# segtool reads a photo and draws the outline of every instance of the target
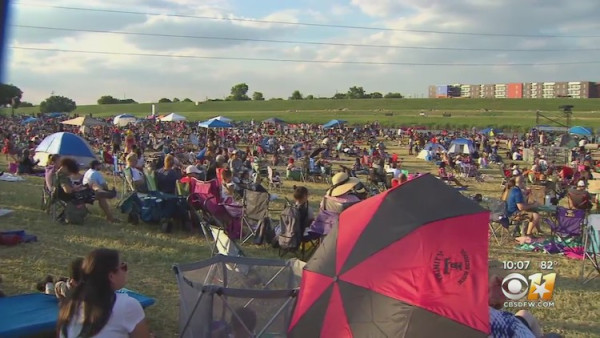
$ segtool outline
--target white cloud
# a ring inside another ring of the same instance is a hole
[[[335,15],[333,21],[341,24],[391,28],[403,31],[346,30],[224,20],[209,20],[164,16],[125,15],[94,13],[30,9],[16,15],[14,24],[41,25],[183,35],[234,37],[252,39],[312,40],[325,42],[404,46],[513,49],[558,49],[560,52],[495,52],[432,50],[268,43],[129,36],[110,34],[80,33],[14,29],[13,44],[32,47],[140,53],[334,61],[352,61],[416,63],[492,63],[543,63],[598,60],[599,51],[569,52],[573,48],[596,48],[598,38],[529,38],[419,33],[414,30],[494,33],[598,35],[596,19],[600,14],[597,0],[560,1],[552,0],[517,1],[469,0],[351,0],[345,5],[306,0],[295,3],[296,8],[280,8],[260,15],[239,12],[240,0],[193,1],[189,0],[125,0],[120,2],[93,0],[84,7],[123,8],[139,11],[186,14],[215,17],[300,22],[330,22],[327,16]],[[465,67],[381,65],[363,65],[242,61],[131,56],[117,56],[11,50],[8,80],[23,88],[26,100],[38,102],[52,91],[75,98],[79,103],[91,103],[104,94],[121,96],[124,89],[128,96],[140,101],[152,101],[162,97],[188,97],[195,99],[226,96],[232,84],[247,82],[251,91],[261,91],[268,97],[288,97],[295,88],[306,94],[330,96],[353,85],[363,86],[367,91],[399,91],[409,94],[424,93],[430,83],[481,83],[562,80],[600,80],[600,75],[594,66]]]

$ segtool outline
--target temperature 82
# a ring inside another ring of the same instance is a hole
[[[539,268],[542,270],[553,270],[554,268],[558,263],[555,261],[541,261],[539,265]]]

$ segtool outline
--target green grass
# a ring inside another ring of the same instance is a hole
[[[363,100],[304,100],[242,101],[203,102],[199,104],[183,102],[155,104],[160,114],[175,112],[182,114],[193,120],[201,120],[222,114],[238,120],[260,120],[276,116],[291,122],[323,123],[332,118],[345,119],[352,123],[368,123],[376,120],[385,125],[396,126],[414,124],[435,127],[447,126],[458,127],[469,126],[530,127],[535,125],[535,110],[541,110],[558,118],[558,106],[568,104],[574,105],[574,123],[594,127],[600,127],[600,119],[597,112],[600,112],[600,99],[368,99]],[[151,103],[103,105],[83,105],[78,107],[75,113],[82,114],[92,114],[98,117],[104,117],[127,113],[145,117],[151,113]],[[39,107],[17,108],[17,114],[34,114],[39,112]],[[419,117],[419,111],[428,111],[428,117]],[[442,112],[449,112],[453,116],[448,118],[442,117]],[[0,113],[9,114],[9,109],[1,109]],[[391,112],[394,116],[386,116]]]
[[[4,280],[2,288],[9,295],[34,291],[34,284],[47,274],[62,276],[67,274],[67,266],[73,257],[84,255],[91,250],[100,246],[118,249],[130,266],[130,277],[127,287],[156,298],[157,304],[145,310],[151,327],[158,337],[176,337],[178,321],[178,290],[171,267],[175,263],[192,262],[209,258],[209,249],[202,236],[189,234],[178,230],[171,234],[162,234],[154,225],[106,224],[96,204],[91,208],[92,214],[83,226],[63,225],[52,222],[47,215],[39,210],[43,179],[35,177],[27,177],[25,182],[17,183],[0,182],[0,207],[14,209],[14,214],[2,217],[0,229],[23,229],[38,236],[38,242],[10,247],[0,247],[1,266],[0,271]],[[558,332],[569,337],[600,337],[600,312],[598,306],[600,279],[583,286],[578,280],[581,262],[566,259],[559,256],[539,253],[526,253],[515,250],[511,244],[498,245],[493,241],[490,246],[490,258],[498,260],[530,260],[534,267],[544,260],[557,261],[556,271],[558,275],[554,297],[556,307],[552,309],[535,309],[533,314],[541,320],[546,331]],[[487,196],[498,197],[500,193],[500,180],[495,171],[489,171],[488,181],[481,183],[470,182],[470,193],[481,193]],[[405,159],[403,167],[413,172],[437,172],[433,166],[408,155],[405,150],[395,150]],[[308,183],[311,204],[316,207],[327,186],[321,183]],[[276,257],[276,250],[245,246],[244,250],[251,256]],[[291,182],[285,182],[281,195],[291,198]],[[281,202],[274,205],[272,209],[281,209]],[[0,166],[5,167],[6,163],[1,158]],[[540,272],[532,268],[531,272]]]

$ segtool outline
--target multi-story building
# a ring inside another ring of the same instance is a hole
[[[585,81],[580,81],[576,82],[542,82],[497,84],[462,84],[429,86],[429,98],[447,98],[451,97],[472,98],[555,98],[559,97],[582,98],[600,98],[600,83]]]
[[[480,98],[495,98],[495,84],[482,84],[484,85],[480,85]]]
[[[507,85],[505,84],[496,84],[495,87],[494,97],[497,98],[506,98],[507,96]]]

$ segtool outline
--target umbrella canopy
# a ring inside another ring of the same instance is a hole
[[[485,135],[497,135],[501,133],[502,133],[502,131],[498,129],[490,127],[489,127],[480,131],[480,134]]]
[[[298,299],[288,331],[290,337],[486,337],[489,330],[488,286],[488,211],[428,173],[350,207],[340,215],[339,225],[334,227],[309,261],[304,270]],[[426,201],[414,196],[436,196]]]
[[[48,155],[57,154],[74,158],[80,165],[86,166],[93,160],[97,159],[93,150],[85,140],[77,135],[66,132],[59,132],[48,136],[37,146],[34,158],[40,160],[40,165],[46,165]]]
[[[20,123],[25,124],[27,124],[32,123],[38,120],[37,118],[33,117],[29,117],[25,119]]]
[[[269,118],[261,122],[263,122],[263,123],[279,125],[283,125],[287,124],[286,122],[278,118],[272,117],[274,118]]]
[[[198,126],[204,128],[232,128],[232,125],[226,122],[214,119],[213,119],[198,123]]]
[[[428,151],[437,152],[438,150],[442,152],[445,152],[446,150],[441,144],[435,143],[426,143],[423,149]]]
[[[171,122],[176,121],[174,122],[181,121],[186,121],[187,119],[186,117],[173,113],[170,114],[159,119],[162,121],[165,122]]]
[[[125,126],[130,123],[135,123],[137,122],[137,118],[135,116],[127,114],[123,114],[116,116],[113,120],[113,124],[121,127]]]
[[[232,121],[232,119],[222,116],[216,116],[218,117],[214,117],[208,120],[208,121],[213,120],[217,120],[222,122],[231,123]]]
[[[592,132],[590,129],[580,126],[574,126],[569,129],[569,133],[572,134],[589,137],[591,137],[593,133]]]
[[[334,119],[335,120],[332,120],[323,125],[324,130],[325,129],[341,126],[346,123],[347,123],[347,121]]]
[[[78,126],[104,126],[108,125],[105,122],[92,118],[88,116],[83,116],[85,117],[79,117],[61,122],[62,124]]]

